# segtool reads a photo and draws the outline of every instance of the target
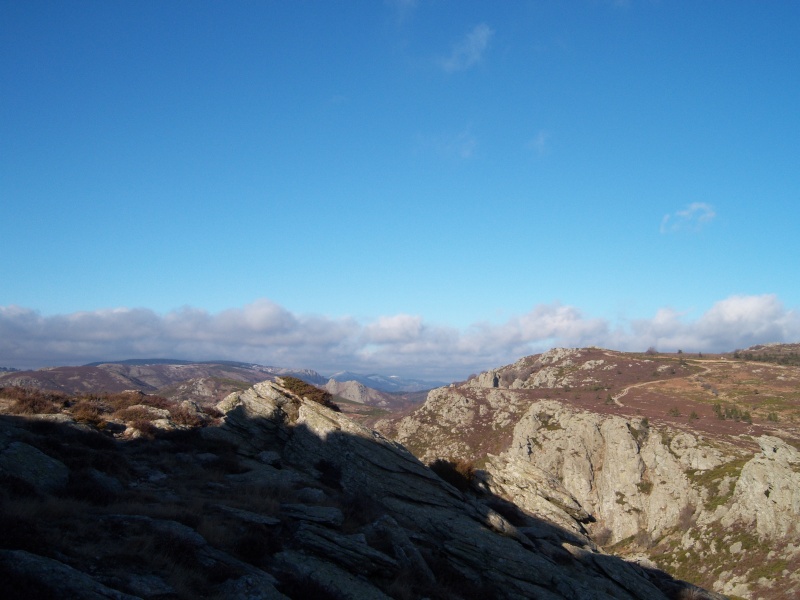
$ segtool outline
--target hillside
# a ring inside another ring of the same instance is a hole
[[[437,460],[467,461],[478,467],[475,483],[527,511],[589,536],[621,556],[643,557],[678,576],[740,598],[786,598],[800,592],[797,516],[800,511],[800,368],[775,360],[747,360],[748,351],[713,356],[647,353],[635,354],[586,348],[552,350],[481,374],[468,381],[431,391],[424,405],[404,416],[379,420],[375,427],[407,446],[428,464]],[[769,357],[792,355],[780,347],[770,346]]]
[[[80,400],[16,389],[13,397],[0,398],[0,564],[5,598],[96,598],[355,599],[442,600],[498,598],[630,600],[718,599],[717,595],[675,579],[645,562],[629,562],[604,553],[585,535],[522,511],[493,493],[469,486],[470,477],[440,463],[432,471],[401,446],[310,399],[295,380],[290,391],[279,378],[230,395],[212,409],[202,409],[190,402],[172,403],[136,392]]]

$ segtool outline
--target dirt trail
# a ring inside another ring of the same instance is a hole
[[[630,385],[622,389],[620,393],[612,397],[612,399],[617,406],[624,407],[625,405],[619,400],[623,397],[632,389],[660,383],[664,381],[660,379],[658,380],[642,382]],[[702,375],[708,374],[711,370],[710,366],[701,365],[699,365],[703,370],[699,372],[681,376],[673,379],[688,379]],[[691,364],[704,363],[709,363],[720,364],[718,363],[730,364],[730,361],[723,359],[692,359]]]

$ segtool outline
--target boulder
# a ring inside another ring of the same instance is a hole
[[[24,481],[37,490],[44,492],[51,492],[65,487],[69,479],[69,470],[62,462],[51,457],[32,446],[20,441],[16,441],[9,444],[0,454],[0,471]]]

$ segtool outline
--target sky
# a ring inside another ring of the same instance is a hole
[[[728,351],[760,343],[800,341],[800,2],[605,0],[483,2],[437,0],[269,1],[0,1],[0,366],[30,368],[145,357],[238,360],[268,365],[455,380],[558,346],[600,346],[619,350]]]

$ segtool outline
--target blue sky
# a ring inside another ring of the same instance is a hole
[[[0,215],[0,366],[29,367],[147,356],[233,359],[331,372],[341,369],[455,379],[558,345],[597,345],[627,350],[726,351],[756,343],[800,340],[800,207],[800,4],[796,2],[660,2],[656,0],[492,3],[411,0],[347,2],[32,2],[0,2]]]

